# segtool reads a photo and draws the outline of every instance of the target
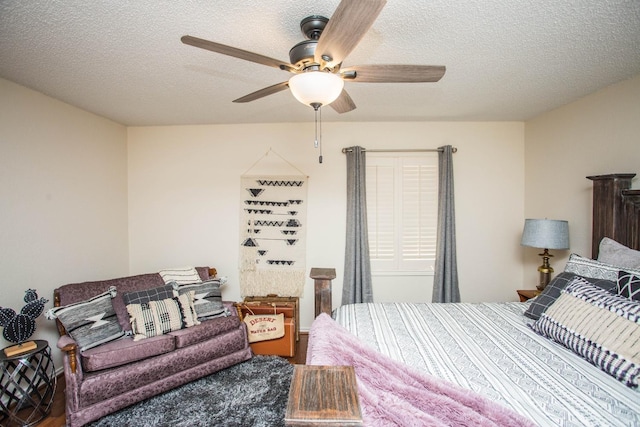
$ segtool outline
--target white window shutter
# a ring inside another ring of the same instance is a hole
[[[424,271],[432,272],[435,255],[437,219],[437,187],[438,183],[437,154],[408,156],[395,153],[378,154],[367,156],[367,200],[369,239],[371,263],[373,272],[394,271],[417,272]]]

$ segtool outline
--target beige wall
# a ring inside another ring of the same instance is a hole
[[[539,258],[535,249],[523,249],[518,245],[524,217],[564,218],[570,221],[572,251],[589,255],[591,208],[591,184],[584,176],[616,172],[638,172],[640,153],[640,75],[524,123],[324,123],[324,164],[318,164],[313,142],[313,123],[296,124],[151,127],[126,128],[0,78],[0,268],[4,280],[0,284],[0,306],[21,309],[24,290],[32,286],[50,300],[55,287],[65,283],[113,277],[187,264],[213,265],[230,278],[224,297],[239,299],[237,284],[240,176],[271,148],[309,176],[307,267],[335,267],[339,277],[334,281],[333,306],[339,305],[343,273],[345,192],[345,159],[340,148],[353,145],[375,148],[435,147],[450,143],[460,150],[454,155],[459,267],[463,301],[494,301],[515,300],[515,289],[535,286]],[[378,301],[430,301],[432,277],[375,277],[374,292]],[[301,327],[309,328],[313,311],[313,282],[306,279]],[[35,337],[54,343],[57,337],[52,323],[40,318]],[[563,269],[568,250],[553,259],[557,271]]]
[[[565,219],[569,221],[571,251],[556,251],[556,258],[552,259],[556,272],[562,271],[568,255],[572,252],[591,257],[592,183],[586,176],[616,173],[640,173],[640,75],[632,79],[613,85],[566,106],[542,115],[526,123],[525,166],[526,173],[525,192],[525,215],[530,218],[542,218]],[[532,288],[537,278],[536,266],[541,262],[536,249],[526,249],[525,254],[524,282]],[[637,177],[632,184],[634,188],[640,188],[640,182]]]
[[[0,78],[0,273],[0,306],[20,310],[24,304],[24,290],[33,288],[50,301],[46,307],[51,308],[54,288],[65,283],[124,275],[128,272],[127,223],[127,175],[126,128]],[[47,340],[54,348],[58,336],[54,323],[40,316],[34,338]],[[60,367],[59,353],[55,350],[56,366]],[[2,340],[0,347],[10,344]]]
[[[521,231],[524,205],[524,136],[522,123],[323,123],[324,164],[318,164],[318,151],[313,148],[313,127],[310,109],[310,123],[296,124],[151,127],[128,128],[129,188],[129,243],[131,273],[155,271],[162,268],[194,264],[214,266],[230,280],[222,296],[234,300],[240,298],[238,283],[240,176],[271,149],[309,176],[307,271],[313,267],[335,268],[338,276],[333,285],[333,306],[339,305],[341,295],[344,251],[346,183],[345,157],[340,148],[356,145],[372,148],[432,148],[447,144],[458,147],[458,151],[454,156],[458,244],[458,261],[462,298],[466,301],[503,301],[516,299],[515,289],[521,288],[522,254],[518,239]],[[427,277],[375,278],[374,295],[378,301],[431,301],[432,276]],[[313,318],[313,280],[307,279],[302,303],[301,328],[308,328]]]
[[[377,148],[435,147],[449,143],[460,149],[454,156],[460,284],[463,301],[494,301],[515,300],[514,289],[536,286],[537,250],[520,248],[519,240],[524,217],[543,217],[569,219],[573,252],[589,255],[591,211],[591,182],[583,178],[587,175],[639,171],[640,159],[640,75],[525,123],[324,123],[324,165],[317,164],[312,122],[301,124],[158,127],[124,127],[0,78],[0,270],[2,274],[0,306],[21,309],[24,290],[31,287],[50,300],[54,288],[65,283],[106,278],[188,264],[213,265],[230,278],[224,297],[239,299],[237,284],[240,176],[271,148],[309,176],[307,267],[334,267],[337,271],[333,295],[334,306],[339,305],[343,270],[345,211],[345,159],[340,148],[353,145]],[[430,301],[432,277],[375,277],[374,292],[378,301]],[[313,282],[307,278],[302,306],[302,328],[309,328],[313,311]],[[54,343],[58,339],[52,323],[40,317],[35,337]],[[569,251],[555,254],[556,272],[563,269]]]

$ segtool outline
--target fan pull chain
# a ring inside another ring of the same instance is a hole
[[[315,133],[314,148],[320,148],[319,164],[323,162],[322,149],[321,145],[322,141],[322,121],[321,104],[310,104],[314,108],[315,116]]]
[[[321,164],[323,163],[322,146],[322,111],[320,107],[319,117],[320,115],[320,128],[319,133],[320,131],[319,150],[320,153],[319,158],[319,163]]]
[[[318,135],[318,109],[320,108],[316,108],[314,109],[315,117],[315,133],[314,148],[318,148],[319,144]]]

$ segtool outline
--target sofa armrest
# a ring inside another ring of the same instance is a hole
[[[228,314],[232,316],[234,316],[232,315],[238,316],[238,313],[235,304],[235,302],[229,301],[223,301],[223,305],[226,309]]]
[[[78,350],[76,342],[68,335],[64,335],[59,338],[57,343],[57,347],[64,352],[67,353],[69,364],[70,369],[73,374],[75,374],[77,370],[77,362]]]

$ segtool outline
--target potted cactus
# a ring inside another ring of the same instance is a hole
[[[26,342],[33,334],[36,328],[36,318],[41,315],[48,300],[44,298],[38,298],[37,292],[32,289],[28,289],[25,293],[24,300],[26,304],[21,310],[20,313],[16,313],[13,309],[0,307],[0,326],[4,327],[3,336],[6,340],[17,344],[17,345],[6,348],[3,350],[8,357],[30,351],[36,348],[36,344],[32,341]]]

